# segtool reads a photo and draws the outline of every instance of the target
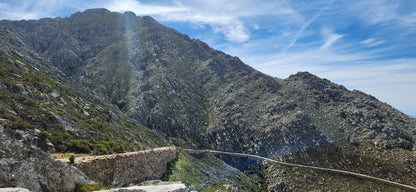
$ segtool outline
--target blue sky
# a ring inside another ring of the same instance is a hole
[[[36,19],[46,17],[68,17],[71,13],[91,8],[103,7],[113,11],[132,11],[139,15],[150,15],[160,22],[192,37],[203,40],[213,47],[234,56],[240,57],[244,62],[265,73],[282,79],[299,71],[307,71],[352,89],[357,89],[368,93],[410,115],[416,115],[416,0],[309,0],[179,0],[94,0],[90,1],[84,0],[0,0],[0,19]]]

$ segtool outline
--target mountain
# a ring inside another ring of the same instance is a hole
[[[65,75],[18,38],[5,28],[0,27],[0,144],[0,187],[11,187],[18,186],[28,188],[34,191],[72,191],[76,188],[76,184],[91,182],[86,176],[75,168],[63,163],[54,161],[46,152],[69,152],[103,154],[171,145],[170,141],[162,135],[127,119],[124,115],[115,108],[102,103],[100,99],[81,90],[75,90],[74,85],[65,80]]]
[[[1,34],[0,45],[2,56],[2,97],[0,118],[5,119],[4,128],[12,134],[22,129],[40,131],[29,143],[35,147],[47,145],[60,152],[67,151],[105,153],[174,144],[178,146],[247,153],[282,159],[286,161],[355,171],[416,186],[416,175],[415,158],[416,120],[369,95],[356,90],[352,91],[307,72],[300,72],[284,80],[263,74],[243,63],[240,59],[211,48],[205,43],[188,37],[160,24],[151,17],[137,17],[133,12],[116,13],[103,9],[94,9],[76,13],[67,18],[51,18],[26,21],[0,21]],[[267,164],[256,167],[263,175],[261,181],[269,191],[301,188],[295,178],[300,179],[299,170],[281,175],[282,168]],[[222,160],[243,171],[249,166],[244,160],[222,156]],[[320,176],[310,176],[316,179],[330,177],[324,173]],[[320,187],[311,183],[312,188]],[[235,184],[239,179],[231,179]]]

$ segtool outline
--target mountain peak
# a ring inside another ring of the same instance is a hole
[[[102,14],[115,13],[113,12],[112,12],[104,8],[95,8],[91,9],[87,9],[81,13],[88,14]]]
[[[136,14],[133,12],[131,11],[127,11],[123,13],[126,17],[127,16],[136,17]]]
[[[292,80],[299,79],[315,79],[320,78],[315,75],[310,73],[311,72],[304,71],[302,72],[298,72],[295,74],[289,76],[288,79],[294,79]]]

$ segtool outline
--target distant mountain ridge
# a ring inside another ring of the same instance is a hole
[[[102,104],[115,111],[114,116],[125,118],[133,124],[142,125],[165,137],[159,143],[172,143],[178,145],[187,145],[196,148],[206,148],[255,154],[306,164],[318,164],[361,172],[368,172],[373,175],[415,185],[416,170],[414,164],[408,162],[416,162],[414,155],[416,135],[416,119],[410,117],[371,96],[359,91],[349,91],[344,87],[306,72],[300,72],[285,79],[274,78],[259,72],[244,63],[238,58],[210,48],[206,43],[188,37],[162,25],[150,17],[137,17],[133,12],[116,13],[103,9],[94,9],[76,13],[67,18],[44,19],[31,21],[0,21],[0,26],[27,46],[27,53],[36,53],[42,62],[36,62],[39,68],[44,68],[50,77],[72,90],[79,90],[88,95],[96,97]],[[394,162],[383,160],[382,151],[398,157]],[[6,52],[15,43],[4,39],[1,49]],[[368,164],[357,164],[362,158],[366,158]],[[119,127],[128,130],[133,129],[121,123]],[[379,169],[375,164],[386,165]],[[151,134],[149,130],[143,128],[144,132]],[[230,164],[239,164],[231,159]]]

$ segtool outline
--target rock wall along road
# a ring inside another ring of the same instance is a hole
[[[116,185],[126,183],[139,182],[147,180],[158,179],[166,172],[167,167],[167,163],[175,159],[176,157],[176,147],[165,147],[163,148],[159,148],[148,150],[111,155],[93,156],[85,157],[75,162],[75,166],[93,180],[102,182],[106,184]]]

